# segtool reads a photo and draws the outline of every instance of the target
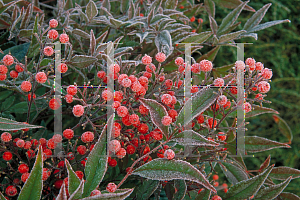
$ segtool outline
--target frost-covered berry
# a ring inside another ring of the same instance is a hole
[[[67,93],[71,95],[75,95],[77,92],[77,87],[73,85],[69,85],[71,86],[68,86],[67,91]]]
[[[267,68],[263,68],[265,69],[262,69],[261,74],[264,79],[271,79],[273,74],[271,70]]]
[[[115,192],[117,189],[117,185],[114,183],[109,183],[106,188],[107,191],[111,193]]]
[[[245,62],[245,64],[249,66],[249,70],[251,71],[255,70],[255,60],[252,58],[247,58]]]
[[[202,124],[204,121],[204,116],[201,114],[196,118],[197,122],[197,123]]]
[[[75,105],[73,108],[72,113],[73,111],[74,116],[79,117],[81,117],[84,113],[84,109],[82,105]]]
[[[60,73],[66,73],[68,70],[68,66],[64,63],[62,63],[58,65],[58,68],[57,68]]]
[[[167,149],[164,153],[164,157],[169,160],[173,159],[175,156],[175,154],[173,150],[171,149]]]
[[[52,28],[56,28],[58,25],[58,21],[55,19],[51,19],[49,22],[49,26]]]
[[[134,146],[130,145],[127,145],[127,147],[126,152],[130,155],[134,154],[136,150]]]
[[[15,186],[11,185],[7,187],[5,191],[6,195],[11,196],[11,197],[16,195],[17,194],[17,190]]]
[[[61,103],[59,99],[52,98],[49,102],[49,108],[53,110],[57,110],[59,108]]]
[[[127,78],[123,79],[123,81],[121,83],[122,86],[128,88],[126,87],[130,87],[132,83],[130,79],[128,78]]]
[[[138,127],[138,131],[143,134],[146,134],[148,132],[149,128],[147,124],[143,123],[141,123]]]
[[[244,105],[245,112],[247,113],[251,111],[251,107],[252,108],[250,103],[248,102],[247,101]]]
[[[101,95],[104,100],[109,101],[113,98],[113,93],[112,92],[108,90],[104,90],[102,93],[102,95]]]
[[[156,54],[155,57],[156,60],[161,63],[165,61],[166,59],[166,55],[164,53],[160,52]]]
[[[27,164],[20,164],[18,168],[18,170],[21,174],[25,173],[29,171],[29,168]]]
[[[1,135],[1,140],[4,142],[8,142],[12,140],[12,138],[11,134],[7,132],[3,132]]]
[[[80,145],[77,147],[77,151],[80,155],[84,155],[85,154],[87,149],[86,146]]]
[[[73,96],[69,94],[65,95],[66,102],[68,103],[72,103],[73,101]]]
[[[141,85],[144,86],[148,85],[149,80],[148,79],[147,77],[143,76],[141,76],[138,80]]]
[[[177,57],[175,60],[175,64],[178,66],[182,65],[184,62],[183,58],[181,57]]]
[[[223,132],[219,132],[218,135],[219,140],[224,141],[226,140],[226,134]],[[215,179],[213,180],[218,180],[216,179]],[[213,178],[214,178],[214,177],[213,176]]]
[[[260,93],[265,93],[269,92],[270,88],[270,84],[269,83],[265,81],[262,81],[258,83],[258,89]]]
[[[119,151],[116,152],[116,156],[120,159],[124,158],[126,154],[126,150],[124,148],[120,148]]]
[[[207,122],[211,130],[213,128],[217,125],[217,123],[216,119],[210,118],[209,118]],[[214,122],[214,126],[213,124]]]
[[[227,97],[224,95],[220,95],[217,100],[218,104],[224,106],[227,102]]]
[[[35,77],[35,79],[38,83],[42,83],[41,84],[46,82],[47,80],[47,75],[43,72],[38,72]]]
[[[108,165],[111,167],[115,167],[117,165],[117,161],[115,159],[111,159],[111,157],[108,162]]]
[[[236,61],[235,64],[236,71],[237,70],[244,70],[245,68],[245,63],[244,62],[239,60],[240,61]]]
[[[176,81],[174,83],[174,85],[176,88],[180,88],[183,83],[183,81],[181,80]]]
[[[118,64],[114,64],[109,67],[111,73],[119,73],[120,71],[120,66]]]
[[[47,56],[52,56],[54,52],[53,48],[49,46],[46,46],[43,51],[43,53]]]
[[[139,107],[139,111],[140,113],[145,115],[148,114],[149,110],[144,106],[141,104]]]
[[[23,148],[25,144],[25,141],[21,139],[20,139],[16,142],[16,146],[20,148]]]
[[[236,87],[231,87],[230,90],[231,93],[235,95],[238,93],[236,92],[238,92]]]
[[[5,55],[2,60],[4,64],[4,65],[9,66],[13,64],[14,62],[14,58],[10,55]]]
[[[182,65],[178,66],[178,72],[181,73],[185,74],[185,63]]]
[[[117,110],[117,115],[120,117],[126,117],[124,116],[128,115],[128,109],[124,106],[120,106]]]
[[[21,72],[25,71],[24,70],[24,68],[23,64],[20,63],[15,65],[15,70],[20,73]]]
[[[150,56],[146,55],[145,54],[142,58],[142,63],[146,65],[150,64],[152,62],[152,58]]]
[[[43,168],[42,179],[44,181],[46,181],[49,177],[51,175],[51,171],[49,169],[45,168]]]
[[[6,74],[8,70],[8,68],[4,65],[0,65],[0,74]]]
[[[16,70],[11,70],[10,73],[10,77],[13,78],[17,78],[18,76],[18,72],[14,71]]]
[[[159,76],[158,78],[159,82],[163,82],[165,80],[165,76],[163,75],[159,75]]]
[[[2,158],[4,159],[2,160],[8,161],[12,159],[12,153],[7,151],[5,153],[4,151]]]
[[[60,42],[63,43],[67,43],[69,40],[69,36],[66,34],[61,34],[59,38]]]
[[[260,62],[257,62],[255,65],[256,68],[254,68],[258,71],[260,71],[264,69],[264,65]]]
[[[65,129],[63,132],[63,136],[67,139],[72,139],[74,136],[74,131],[71,129]]]
[[[131,86],[131,90],[134,92],[139,92],[142,88],[142,86],[139,81],[134,81],[136,82],[133,82]]]
[[[31,173],[25,172],[27,173],[23,173],[21,177],[22,182],[24,182],[25,183],[28,178],[30,174]]]
[[[91,142],[94,140],[94,133],[89,131],[85,132],[81,135],[81,138],[82,142],[86,143]]]
[[[178,115],[177,111],[173,109],[170,109],[168,112],[169,115],[174,121]]]
[[[58,37],[58,32],[54,29],[52,29],[48,31],[48,38],[54,40],[56,40]]]
[[[201,69],[200,68],[200,64],[198,63],[194,63],[191,67],[191,71],[194,73],[200,73]]]
[[[156,68],[154,64],[150,63],[152,64],[147,65],[146,67],[146,71],[150,73],[155,73]]]
[[[262,94],[258,93],[257,95],[256,93],[255,99],[262,100],[263,99]]]
[[[218,78],[216,79],[215,79],[213,83],[214,85],[215,86],[220,87],[224,86],[224,79],[222,78]]]
[[[222,198],[220,196],[216,195],[212,197],[212,200],[222,200]]]
[[[50,149],[55,149],[56,145],[57,147],[57,143],[55,143],[53,139],[49,139],[47,142],[47,147]],[[26,141],[25,144],[26,146]],[[24,148],[25,148],[25,147],[24,146]],[[45,153],[45,152],[44,151],[44,153]]]
[[[172,122],[172,118],[169,116],[164,116],[162,119],[162,124],[165,126],[169,126]]]
[[[139,116],[135,114],[131,114],[133,115],[130,115],[129,119],[132,124],[139,124],[140,123],[139,118]]]
[[[117,140],[113,140],[109,142],[109,150],[114,153],[118,152],[120,150],[121,146],[120,142]]]
[[[0,74],[0,81],[4,81],[7,77],[7,75],[5,74]]]
[[[205,60],[200,61],[200,70],[206,72],[208,72],[212,70],[213,66],[211,61],[207,60],[203,59]]]
[[[62,142],[62,136],[59,134],[55,134],[55,136],[54,134],[52,138],[54,142],[58,143]]]
[[[103,79],[106,75],[107,74],[103,71],[98,71],[97,73],[97,77],[101,79]]]
[[[173,85],[173,81],[171,79],[167,79],[164,84],[167,88],[167,89],[171,89],[172,85]]]
[[[191,93],[195,93],[199,91],[199,90],[198,86],[194,85],[191,87]]]
[[[161,96],[161,100],[164,104],[169,105],[172,101],[172,96],[169,94],[164,94]]]
[[[98,190],[96,189],[92,191],[90,195],[91,196],[101,195],[100,194],[102,193]]]
[[[29,92],[31,90],[32,86],[30,82],[28,81],[24,81],[22,82],[20,88],[21,86],[22,91],[27,92]]]

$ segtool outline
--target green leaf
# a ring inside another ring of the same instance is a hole
[[[89,66],[97,61],[97,58],[91,56],[81,55],[75,55],[74,58],[73,56],[69,62],[66,62],[66,64],[69,64],[75,67],[82,68],[80,69],[85,68]]]
[[[226,177],[229,181],[231,183],[234,185],[241,181],[246,180],[249,178],[248,175],[243,168],[238,165],[238,164],[231,160],[227,159],[222,162],[221,168]],[[223,167],[224,165],[225,167],[225,168]]]
[[[248,29],[248,33],[255,32],[268,28],[272,26],[277,25],[282,23],[291,22],[291,21],[287,19],[285,20],[279,20],[268,22],[258,25],[253,28],[249,30]]]
[[[3,195],[0,191],[0,200],[7,200]]]
[[[80,29],[77,29],[77,28],[73,30],[72,33],[73,34],[80,36],[85,39],[90,39],[90,35],[84,31]]]
[[[180,160],[168,160],[163,158],[159,158],[151,161],[134,170],[132,174],[138,175],[142,177],[154,180],[158,180],[162,181],[169,180],[180,179],[187,180],[199,183],[208,189],[211,190],[216,193],[215,189],[209,182],[201,172],[190,164],[190,163]]]
[[[211,50],[207,53],[203,55],[199,58],[198,57],[197,62],[201,62],[200,61],[205,59],[207,60],[211,60],[209,61],[213,62],[221,46],[217,46]]]
[[[277,115],[273,115],[274,122],[275,121],[278,125],[278,127],[281,133],[285,136],[286,136],[289,141],[289,145],[290,144],[293,138],[293,135],[291,130],[289,126],[286,122],[286,121],[282,119],[282,118]]]
[[[236,136],[236,130],[229,130],[226,132],[226,136],[227,136],[225,141],[228,143],[229,143],[235,140]],[[235,117],[231,127],[234,128],[232,127],[236,127],[236,120],[237,120]]]
[[[78,187],[79,187],[81,181],[80,180],[72,168],[68,160],[66,159],[65,158],[65,162],[68,174],[68,178],[69,182],[68,187],[69,194],[73,194]]]
[[[10,108],[10,111],[14,113],[27,113],[28,111],[28,106],[27,102],[22,102],[18,103],[14,105]],[[35,110],[34,105],[32,105],[31,108],[30,112],[36,111]]]
[[[159,184],[159,181],[155,180],[145,179],[141,185],[139,185],[136,189],[135,187],[136,193],[136,198],[139,199],[149,199],[150,197],[157,188]]]
[[[259,190],[255,196],[255,200],[259,200],[272,199],[276,198],[286,187],[289,183],[292,178],[293,177],[290,177],[283,182],[279,184],[275,185]]]
[[[270,163],[271,155],[269,155],[265,161],[261,164],[259,170],[260,172],[268,167]]]
[[[28,58],[31,58],[35,56],[40,52],[39,47],[40,49],[40,45],[37,39],[34,35],[34,33],[38,33],[38,27],[39,15],[37,14],[35,18],[34,26],[32,32],[31,41],[28,51]]]
[[[282,148],[280,147],[286,148],[290,148],[290,146],[286,144],[270,140],[262,137],[254,136],[246,136],[245,139],[245,149],[246,151],[251,153],[255,153],[272,149],[277,148]]]
[[[88,17],[90,21],[98,14],[97,6],[96,6],[95,2],[90,0],[86,7],[86,11],[85,12]]]
[[[283,200],[300,200],[300,197],[292,193],[284,192],[280,194],[280,198]]]
[[[4,100],[5,99],[10,96],[10,95],[14,92],[10,90],[6,90],[1,92],[0,93],[0,101]]]
[[[175,10],[177,6],[178,2],[178,0],[166,0],[165,4],[165,8],[167,9],[171,9]]]
[[[291,176],[292,176],[292,179],[299,178],[300,176],[300,170],[288,167],[282,166],[284,167],[277,167],[272,170],[269,177],[273,179],[280,180],[285,180]]]
[[[60,189],[59,193],[56,198],[56,200],[67,200],[68,199],[67,196],[65,185],[64,181]]]
[[[243,29],[247,31],[258,25],[261,21],[262,19],[265,15],[267,11],[272,4],[270,3],[263,6],[263,7],[256,12],[255,12],[251,18],[249,18],[245,24]]]
[[[176,122],[177,125],[181,124],[181,126],[185,126],[189,123],[201,113],[203,112],[210,106],[214,103],[218,96],[218,94],[211,88],[204,88],[202,89],[201,89],[196,93],[189,99],[187,100],[185,104],[182,108],[178,115]],[[185,116],[185,113],[184,113],[186,109],[191,109],[191,116]]]
[[[204,0],[204,4],[205,8],[209,15],[210,16],[214,18],[215,16],[215,5],[213,1],[211,0]]]
[[[251,37],[255,39],[256,41],[258,39],[258,35],[255,33],[248,33],[240,35],[239,39],[247,37]]]
[[[41,62],[40,65],[40,67],[45,66],[47,66],[50,62],[51,64],[53,60],[48,58],[44,58]]]
[[[152,3],[148,8],[146,12],[146,17],[153,9],[153,15],[155,15],[157,13],[158,9],[160,6],[162,2],[162,0],[156,0],[152,2]]]
[[[129,22],[124,23],[123,21],[118,20],[111,17],[110,19],[110,23],[118,29],[119,28],[122,26],[123,26],[129,23]]]
[[[227,42],[233,40],[238,39],[238,37],[242,34],[247,32],[244,30],[240,30],[242,31],[239,31],[223,35],[222,34],[219,38],[219,43]]]
[[[29,128],[45,128],[41,126],[32,125],[28,124],[23,124],[25,123],[15,121],[8,119],[0,117],[0,130],[4,131],[8,131],[19,130]]]
[[[9,98],[5,98],[7,99],[2,103],[1,107],[1,111],[4,111],[8,109],[13,105],[15,98],[15,96],[10,96]]]
[[[174,187],[176,188],[177,192],[175,192],[172,199],[175,200],[182,200],[185,196],[187,188],[186,184],[184,180],[176,179],[174,182]]]
[[[10,2],[4,5],[2,1],[1,0],[0,10],[0,14],[5,11],[5,10],[17,2],[14,2],[16,1]]]
[[[250,179],[239,182],[233,186],[229,188],[228,192],[225,195],[223,199],[226,200],[238,200],[245,199],[250,197],[258,191],[268,176],[274,165],[273,165],[268,168],[262,173]]]
[[[267,113],[271,113],[280,114],[275,110],[270,108],[262,107],[253,104],[252,106],[252,110],[250,112],[246,113],[246,116],[245,117],[247,118],[263,114]]]
[[[149,110],[151,119],[154,124],[159,128],[166,137],[168,136],[168,127],[163,125],[162,123],[162,119],[164,116],[168,116],[168,113],[165,107],[156,101],[151,99],[149,99],[139,98],[140,102]]]
[[[203,190],[198,194],[197,195],[195,198],[195,200],[209,200],[211,195],[211,191],[206,189],[204,190]]]
[[[85,197],[89,196],[93,190],[97,188],[97,187],[101,182],[107,170],[108,155],[109,155],[107,147],[106,148],[107,144],[108,141],[109,143],[112,132],[114,119],[112,115],[108,121],[100,136],[99,137],[98,141],[90,153],[87,159],[85,169],[85,173],[86,181],[84,187],[84,191],[82,196]]]
[[[27,53],[28,49],[30,45],[30,43],[25,43],[20,45],[14,46],[13,47],[6,49],[7,50],[3,51],[3,54],[0,54],[0,59],[2,60],[3,57],[7,54],[11,53],[11,55],[15,57],[20,62],[24,62],[24,59]]]
[[[219,143],[214,142],[207,139],[200,134],[192,130],[186,130],[176,134],[175,137],[172,138],[172,141],[175,141],[179,143],[180,144],[184,145],[201,146],[219,146]]]
[[[128,0],[121,0],[121,3],[120,10],[123,14],[124,13],[128,10],[130,1]]]
[[[83,179],[80,183],[80,184],[77,189],[72,193],[74,194],[71,194],[68,200],[73,200],[80,199],[82,197],[84,185],[84,181]]]
[[[241,12],[245,6],[249,1],[246,1],[242,3],[231,12],[223,19],[218,31],[218,35],[222,35],[222,33],[226,31],[230,26],[234,24],[234,23],[237,19]]]
[[[165,30],[164,30],[160,32],[159,32],[157,36],[155,38],[155,44],[158,50],[158,52],[162,52],[166,54],[167,57],[171,54],[173,50],[172,43],[172,39],[170,34],[169,31]]]
[[[212,16],[209,16],[210,26],[212,30],[214,35],[216,35],[218,30],[218,26],[216,21],[215,20]]]
[[[226,8],[233,9],[240,5],[242,3],[244,3],[240,0],[213,0],[213,1],[221,6]],[[252,12],[256,12],[254,11],[256,10],[251,7],[247,5],[244,8],[244,10],[250,11]]]
[[[42,180],[43,166],[43,155],[42,148],[40,145],[39,148],[35,162],[33,167],[28,178],[22,188],[18,197],[18,200],[40,200],[42,192],[43,184]]]
[[[113,193],[103,193],[99,195],[88,197],[81,199],[82,200],[122,200],[129,196],[132,193],[133,189],[118,189]]]
[[[194,35],[184,40],[183,43],[202,43],[206,41],[213,33],[211,31],[207,31],[196,35]]]

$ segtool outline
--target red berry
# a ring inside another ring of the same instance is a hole
[[[22,148],[24,147],[25,143],[25,141],[21,139],[19,139],[16,143],[17,147]]]
[[[32,145],[30,141],[26,141],[24,145],[24,149],[30,149]]]
[[[81,171],[77,171],[75,172],[79,179],[82,179],[84,175],[85,174]]]
[[[159,149],[157,155],[159,158],[164,158],[164,154],[165,150],[163,149]]]
[[[108,90],[104,90],[102,93],[102,98],[107,101],[110,101],[113,97],[113,93],[112,92]]]
[[[201,69],[200,68],[200,64],[198,63],[194,63],[191,67],[191,71],[194,73],[200,73]]]
[[[219,185],[219,182],[215,182],[212,184],[216,187],[220,186]]]
[[[50,149],[55,149],[55,148],[57,144],[58,143],[55,143],[53,139],[49,139],[47,142],[47,147]]]
[[[227,102],[227,97],[224,95],[220,95],[217,100],[218,104],[222,106],[224,106]]]
[[[65,97],[67,103],[72,103],[73,101],[73,96],[69,94],[66,94]]]
[[[116,155],[119,159],[123,159],[121,158],[125,157],[126,153],[126,150],[124,148],[120,148],[116,153]]]
[[[173,159],[175,156],[175,154],[173,150],[169,149],[164,152],[164,157],[169,160]]]
[[[82,142],[86,143],[91,142],[94,140],[94,133],[89,131],[85,132],[81,135],[81,138]]]
[[[193,15],[190,19],[191,22],[194,22],[195,21],[195,17]]]
[[[220,132],[218,133],[218,137],[221,141],[225,141],[226,139],[226,134],[224,132]]]
[[[55,19],[51,19],[49,22],[49,26],[52,28],[56,28],[58,25],[58,21]]]
[[[162,104],[163,103],[167,105],[171,103],[172,101],[172,96],[169,94],[163,94],[161,97]]]
[[[117,161],[114,159],[110,159],[108,163],[109,166],[114,167],[117,165]]]
[[[164,116],[162,120],[162,124],[165,126],[169,126],[172,122],[172,118],[169,116]]]
[[[212,118],[209,118],[208,120],[208,124],[210,128],[211,129],[217,125],[217,120]],[[213,126],[213,122],[214,120],[214,124]]]
[[[12,159],[12,153],[7,151],[3,153],[3,156],[2,156],[5,161],[8,161]]]
[[[30,82],[28,81],[24,81],[22,82],[20,88],[21,86],[22,91],[27,92],[29,92],[31,90],[32,86]]]
[[[60,42],[63,43],[67,43],[69,40],[69,36],[66,34],[61,34],[59,38]]]
[[[173,81],[169,79],[167,79],[164,84],[166,84],[164,85],[168,88],[166,89],[171,89],[172,85],[173,85]]]
[[[213,66],[212,67],[212,62],[208,60],[202,60],[200,63],[200,67],[201,71],[207,72],[211,71]]]
[[[265,81],[262,81],[258,83],[258,89],[260,93],[265,93],[269,92],[270,88],[270,84],[269,83]]]
[[[161,63],[165,61],[166,59],[166,55],[164,53],[160,52],[156,54],[155,59],[159,62]]]
[[[273,74],[271,70],[267,68],[263,68],[265,69],[262,69],[261,74],[264,79],[271,79]]]
[[[17,72],[13,70],[11,71],[10,72],[10,77],[13,78],[17,78],[18,76],[18,72]]]
[[[252,58],[247,58],[245,62],[245,64],[249,66],[249,70],[251,71],[255,70],[255,60]]]
[[[219,176],[218,175],[214,175],[212,176],[213,180],[218,180],[219,178]]]
[[[60,180],[56,180],[54,183],[54,187],[57,189],[60,189],[64,181],[62,179],[58,179]]]
[[[236,61],[235,64],[236,71],[237,70],[244,70],[245,68],[245,63],[244,62],[239,60],[240,61]]]
[[[84,113],[84,109],[82,105],[76,105],[74,106],[72,111],[75,117],[81,117]]]
[[[4,65],[9,66],[13,64],[14,60],[14,58],[10,55],[5,55],[2,60],[4,64]]]
[[[86,146],[81,145],[77,147],[77,151],[80,155],[84,155],[85,154],[87,149]]]
[[[148,132],[149,128],[147,124],[143,123],[141,123],[138,127],[138,131],[143,134],[146,134]]]
[[[0,81],[4,81],[7,77],[7,75],[5,74],[0,74]]]
[[[109,67],[111,73],[119,73],[120,71],[120,66],[118,64],[114,64]]]
[[[15,70],[20,73],[24,71],[24,67],[23,64],[20,63],[15,66]]]
[[[66,73],[68,70],[68,66],[64,63],[60,63],[62,64],[59,64],[57,68],[59,72],[64,73]]]
[[[117,115],[120,117],[126,117],[124,116],[128,115],[128,109],[124,106],[120,106],[117,110]]]
[[[220,78],[216,78],[218,79],[215,79],[213,83],[214,85],[215,86],[220,87],[224,86],[224,79]]]
[[[28,101],[31,101],[31,94],[30,93],[26,96],[28,97]],[[36,97],[35,93],[34,95],[33,93],[33,99],[37,98]]]
[[[56,40],[58,37],[58,32],[54,29],[52,29],[48,31],[48,38],[54,40]]]
[[[11,185],[6,188],[5,192],[8,196],[12,196],[11,197],[16,195],[17,194],[17,190],[15,186]]]
[[[46,46],[43,51],[43,53],[47,56],[52,56],[54,52],[53,48],[49,46]]]
[[[77,92],[77,87],[73,85],[69,85],[71,86],[68,86],[67,91],[67,93],[74,96]]]
[[[106,188],[107,191],[111,193],[112,193],[116,191],[118,186],[117,185],[113,183],[109,183]]]
[[[27,173],[23,173],[21,177],[22,182],[24,182],[25,183],[28,178],[30,174],[31,173],[25,172]]]
[[[120,150],[121,146],[120,142],[117,140],[113,140],[109,142],[109,150],[114,153],[118,152]]]
[[[250,103],[248,102],[247,101],[244,105],[244,108],[246,113],[250,112],[252,108]]]
[[[134,146],[130,145],[128,145],[126,151],[126,152],[130,155],[134,154],[136,150]]]
[[[21,174],[25,173],[29,171],[29,168],[27,164],[21,164],[20,166],[19,164],[18,170]]]
[[[162,139],[163,137],[163,135],[161,131],[160,130],[156,131],[154,130],[153,132],[152,130],[150,134],[153,139],[158,141]]]
[[[183,58],[181,57],[177,57],[175,60],[175,64],[178,66],[182,65],[184,62]]]
[[[97,77],[101,79],[103,79],[106,75],[107,74],[103,71],[98,71],[97,73]]]
[[[216,195],[214,196],[213,196],[211,200],[222,200],[222,198],[220,196]]]
[[[230,90],[231,93],[235,95],[237,94],[237,88],[235,87],[231,87]]]
[[[3,132],[1,135],[1,140],[4,142],[8,142],[12,140],[12,138],[11,134],[7,132]]]
[[[57,110],[60,106],[61,103],[59,99],[56,99],[54,98],[50,100],[49,103],[49,108],[53,110]]]
[[[202,114],[198,116],[197,119],[197,123],[201,124],[204,123],[204,116]]]
[[[132,124],[139,124],[140,123],[139,118],[139,116],[135,114],[131,114],[133,115],[130,115],[129,119]]]
[[[152,62],[152,58],[150,56],[146,55],[142,57],[142,63],[146,65],[150,64]]]
[[[100,194],[102,193],[98,190],[96,189],[92,191],[90,195],[91,196],[101,195]]]
[[[254,68],[258,71],[259,71],[263,70],[264,66],[261,62],[257,62],[255,65],[256,68]]]

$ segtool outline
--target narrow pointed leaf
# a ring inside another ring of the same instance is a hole
[[[259,171],[262,171],[268,167],[270,163],[271,155],[269,155],[266,160],[262,163],[259,169]]]
[[[43,128],[45,127],[33,125],[27,124],[23,124],[25,123],[15,121],[5,118],[0,117],[0,130],[4,131],[8,131],[19,130],[29,128],[29,129],[36,128]]]
[[[283,200],[300,200],[300,197],[292,193],[284,192],[280,194],[280,198]]]
[[[0,191],[0,200],[6,200],[6,199]]]
[[[246,136],[245,139],[245,149],[247,152],[254,153],[268,150],[276,148],[282,148],[280,147],[286,148],[290,148],[290,146],[286,144],[274,141],[264,138],[256,136]]]
[[[268,168],[262,173],[250,179],[239,182],[233,186],[229,188],[228,192],[225,195],[223,199],[228,200],[238,200],[245,199],[250,197],[258,191],[268,176],[274,165],[273,165]]]
[[[72,35],[73,34],[80,36],[85,39],[90,39],[90,35],[84,31],[80,29],[75,29],[72,31]]]
[[[218,94],[211,88],[203,88],[196,93],[189,99],[187,101],[179,113],[177,118],[176,123],[177,125],[182,124],[180,125],[184,126],[190,122],[195,118],[201,113],[205,111],[207,108],[213,104],[218,96]],[[191,112],[191,116],[188,117],[190,118],[186,118],[189,116],[185,116],[184,111],[186,106],[189,106],[192,105]]]
[[[215,16],[215,5],[213,1],[211,0],[204,0],[204,5],[206,10],[209,14],[211,16],[214,18]]]
[[[56,200],[68,200],[66,192],[65,183],[63,183],[60,189],[58,196],[57,195]]]
[[[219,38],[219,43],[227,42],[238,38],[240,35],[246,32],[245,30],[240,30],[242,31],[239,31],[223,35],[222,34]]]
[[[197,62],[201,62],[200,61],[205,59],[207,60],[211,60],[209,61],[213,62],[221,46],[217,46],[211,50],[207,53],[203,55],[199,58],[198,57]]]
[[[234,23],[237,19],[239,15],[245,6],[249,1],[246,1],[242,3],[232,11],[223,19],[218,31],[218,34],[222,34],[222,32],[225,32],[230,26],[234,24]]]
[[[94,147],[90,153],[87,159],[85,169],[85,173],[86,181],[84,185],[84,190],[83,197],[85,197],[89,196],[92,191],[100,184],[107,170],[108,155],[107,142],[109,142],[111,137],[113,126],[114,119],[112,115],[109,119],[98,140]]]
[[[149,199],[150,197],[157,188],[159,185],[159,181],[155,180],[147,179],[143,181],[143,183],[136,188],[135,187],[136,193],[136,198],[139,199]]]
[[[104,43],[103,42],[108,33],[108,31],[106,31],[100,35],[96,40],[96,44],[100,43]],[[97,53],[98,53],[98,52],[97,51]]]
[[[172,43],[172,39],[170,34],[169,31],[165,30],[162,30],[155,38],[155,44],[159,52],[161,52],[165,53],[167,57],[171,54],[173,50]]]
[[[177,192],[174,193],[173,196],[172,200],[182,200],[185,196],[187,188],[185,181],[183,180],[176,179],[174,182],[174,187],[176,188]]]
[[[188,130],[181,132],[175,135],[175,137],[171,140],[174,141],[175,141],[183,145],[203,146],[219,146],[219,143],[214,142],[207,139],[203,136],[196,132],[192,130]]]
[[[68,160],[66,159],[65,158],[65,162],[68,174],[68,178],[69,182],[68,187],[69,194],[73,194],[75,190],[79,187],[81,181],[80,180],[72,168]]]
[[[246,173],[244,169],[234,162],[228,159],[226,159],[226,162],[222,162],[221,168],[226,177],[229,181],[231,183],[234,185],[241,181],[246,180],[249,178],[247,173]],[[225,168],[223,167],[224,165],[225,167]]]
[[[279,180],[285,180],[289,177],[292,176],[292,179],[299,178],[300,176],[300,170],[288,167],[282,166],[284,167],[277,167],[272,170],[270,174],[270,178],[276,179]]]
[[[213,0],[213,1],[221,6],[225,7],[226,8],[233,9],[240,5],[242,3],[244,3],[240,0]],[[250,11],[252,12],[256,12],[254,11],[256,10],[251,7],[247,5],[244,8],[244,10]]]
[[[89,66],[98,60],[97,59],[97,58],[91,56],[81,55],[75,55],[74,58],[73,56],[69,62],[66,62],[66,64],[69,64],[75,67],[81,68],[85,68]]]
[[[260,23],[262,19],[265,15],[267,11],[272,4],[270,3],[263,6],[263,7],[253,14],[251,18],[249,18],[245,24],[243,29],[248,31],[249,30],[256,26]]]
[[[77,189],[72,193],[74,194],[72,194],[69,192],[71,194],[68,200],[73,200],[80,199],[82,197],[84,185],[84,181],[83,179],[80,183],[80,184]]]
[[[247,37],[251,37],[255,39],[256,41],[258,39],[258,35],[255,33],[248,33],[240,35],[239,39]]]
[[[178,0],[166,0],[165,7],[167,9],[171,9],[175,10],[177,6],[178,2]]]
[[[201,172],[189,163],[184,161],[178,160],[168,160],[163,158],[159,158],[151,161],[134,170],[133,174],[141,176],[148,179],[166,181],[164,180],[169,180],[180,179],[192,181],[201,184],[208,189],[211,190],[216,193],[215,189],[209,182]]]
[[[42,192],[43,184],[42,180],[43,166],[43,161],[42,157],[43,153],[42,148],[40,145],[39,148],[35,162],[33,167],[28,178],[22,188],[18,197],[18,200],[40,200]]]
[[[98,13],[97,7],[94,1],[90,0],[86,7],[86,11],[85,12],[89,19],[91,21]]]
[[[113,193],[104,193],[99,195],[88,197],[81,199],[82,200],[122,200],[127,198],[125,197],[127,197],[132,193],[133,189],[119,189]]]
[[[156,101],[151,99],[147,99],[141,98],[140,101],[143,105],[149,109],[150,115],[152,121],[162,132],[167,138],[168,134],[168,127],[163,125],[162,123],[162,119],[164,116],[168,116],[168,113],[164,106],[159,103]]]
[[[268,22],[261,24],[258,25],[249,30],[248,29],[248,33],[255,32],[268,28],[272,26],[277,25],[282,23],[291,22],[291,21],[287,19],[285,20],[279,20]]]
[[[286,122],[286,121],[282,119],[282,118],[277,115],[273,115],[273,118],[278,125],[278,127],[281,133],[285,136],[286,136],[289,141],[290,144],[292,140],[293,139],[293,135],[291,130],[289,126]]]
[[[210,26],[212,30],[214,35],[216,35],[218,30],[218,26],[216,21],[215,20],[212,16],[209,16]]]
[[[226,142],[229,143],[235,140],[236,136],[236,130],[228,130],[226,133]],[[238,119],[234,118],[234,120],[232,126],[231,126],[232,128],[236,126],[236,120]]]
[[[291,181],[292,177],[290,177],[283,182],[279,184],[275,185],[259,190],[255,196],[255,200],[259,200],[272,199],[276,198],[286,187],[289,183]]]
[[[206,41],[213,33],[211,31],[207,31],[196,35],[194,35],[184,40],[183,43],[202,43]]]
[[[96,45],[96,41],[95,36],[92,29],[91,28],[90,35],[90,54],[92,57],[95,51]]]
[[[252,110],[250,112],[246,113],[246,116],[245,117],[247,118],[263,114],[267,113],[271,113],[280,114],[275,110],[270,108],[262,107],[261,107],[257,105],[252,105]]]

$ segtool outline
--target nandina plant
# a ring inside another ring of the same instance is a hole
[[[196,4],[192,1],[161,0],[149,1],[88,1],[58,1],[57,5],[22,1],[13,1],[2,5],[1,25],[7,29],[7,40],[15,40],[18,45],[7,49],[3,52],[0,68],[1,92],[1,116],[0,120],[2,161],[1,194],[0,198],[33,200],[44,199],[158,199],[163,192],[170,199],[253,199],[296,198],[294,194],[282,192],[292,178],[299,178],[299,170],[286,167],[273,167],[270,157],[256,170],[248,170],[243,161],[243,155],[236,155],[236,113],[238,106],[237,91],[237,72],[245,71],[245,96],[244,108],[247,118],[266,113],[274,113],[273,118],[288,139],[288,144],[269,140],[260,136],[246,136],[244,147],[247,154],[278,148],[289,148],[292,140],[292,135],[286,122],[278,116],[278,112],[262,105],[269,102],[265,99],[271,87],[272,70],[252,58],[224,66],[213,66],[214,58],[222,46],[232,46],[235,40],[246,37],[257,38],[257,31],[289,20],[281,20],[259,24],[271,4],[268,4],[256,11],[245,2],[205,0],[203,4]],[[198,43],[192,46],[191,53],[200,52],[204,45],[213,48],[199,57],[193,55],[190,66],[183,58],[184,47],[181,43]],[[232,9],[219,26],[215,19],[215,4]],[[242,10],[255,12],[240,31],[231,32],[240,25],[236,21]],[[57,133],[53,127],[53,110],[62,109],[62,133]],[[60,98],[54,98],[55,82],[57,87],[55,72],[61,72],[61,83]],[[215,169],[219,164],[229,183],[220,185]],[[211,30],[203,32],[203,19],[195,17],[200,13],[206,13]],[[193,73],[193,85],[184,82],[186,73]],[[50,18],[42,6],[52,10],[56,17]],[[275,185],[274,179],[283,181]],[[58,66],[57,54],[61,59]]]

